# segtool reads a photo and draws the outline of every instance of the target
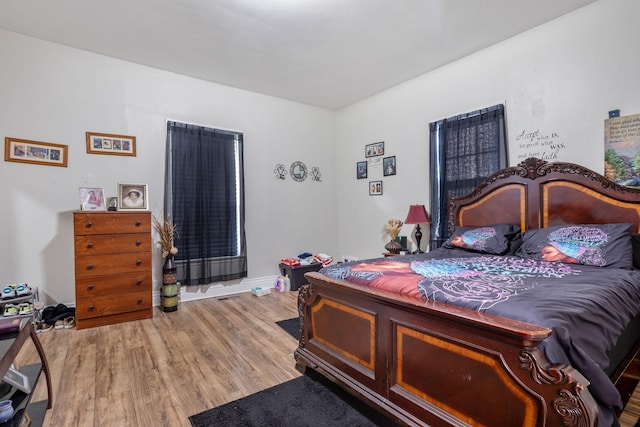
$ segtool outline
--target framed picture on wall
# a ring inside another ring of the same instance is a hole
[[[394,156],[390,156],[392,157],[387,157],[383,158],[383,175],[386,176],[396,175],[396,157]]]
[[[369,184],[369,194],[370,196],[377,195],[382,195],[383,193],[383,187],[382,189],[383,182],[381,181],[370,181]]]
[[[5,137],[5,161],[64,167],[67,167],[68,149],[67,145],[56,144],[8,137]]]
[[[132,136],[111,134],[106,134],[86,132],[86,147],[87,153],[94,154],[119,155],[122,156],[136,156],[136,137]]]
[[[357,162],[357,179],[366,179],[368,175],[367,162],[368,161],[360,161],[362,162]]]
[[[118,184],[118,210],[148,210],[148,201],[147,184]]]
[[[369,144],[365,146],[365,157],[372,157],[384,155],[384,142],[376,142],[378,143]]]

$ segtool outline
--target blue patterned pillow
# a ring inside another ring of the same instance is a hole
[[[522,244],[516,253],[518,257],[548,261],[558,261],[566,263],[629,269],[633,268],[633,257],[630,224],[625,222],[620,224],[606,224],[564,225],[526,231],[522,237]]]
[[[497,255],[512,254],[517,250],[521,242],[521,230],[517,225],[511,224],[497,224],[480,227],[466,227],[456,226],[451,236],[443,243],[443,247],[451,249],[463,249],[477,252]]]

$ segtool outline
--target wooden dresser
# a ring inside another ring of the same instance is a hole
[[[77,328],[80,329],[152,317],[152,265],[151,242],[151,212],[120,212],[104,211],[98,212],[76,211],[74,215],[74,224],[76,311]]]

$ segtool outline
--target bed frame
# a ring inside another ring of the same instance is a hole
[[[316,273],[306,273],[309,284],[300,289],[298,298],[301,323],[301,337],[295,356],[298,370],[313,369],[399,421],[408,425],[596,426],[599,409],[586,387],[590,384],[576,369],[565,365],[550,365],[537,345],[552,333],[550,329],[432,301],[422,301],[374,289],[366,289]],[[640,231],[640,191],[619,185],[588,169],[571,163],[551,163],[530,157],[515,167],[504,169],[491,176],[469,195],[450,201],[451,225],[474,226],[501,223],[516,223],[524,230],[560,224],[627,222],[632,223],[634,232]],[[611,376],[617,385],[624,383],[622,392],[625,403],[638,381],[625,375],[640,346],[637,341]]]

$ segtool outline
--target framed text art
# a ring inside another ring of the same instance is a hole
[[[377,195],[382,195],[383,193],[383,187],[382,189],[383,182],[381,181],[370,181],[369,184],[369,194],[370,196]]]
[[[148,209],[148,201],[147,184],[118,184],[118,210],[144,210]]]
[[[86,145],[87,153],[94,154],[118,155],[125,156],[136,156],[136,137],[132,136],[109,134],[102,134],[86,132]]]
[[[63,167],[67,167],[68,151],[68,145],[57,144],[13,138],[9,137],[5,137],[5,161],[37,164]]]
[[[378,143],[369,144],[365,146],[365,157],[372,157],[384,155],[384,142],[376,142]]]

